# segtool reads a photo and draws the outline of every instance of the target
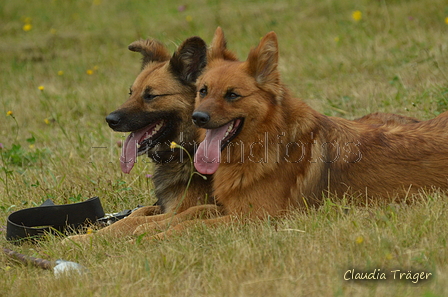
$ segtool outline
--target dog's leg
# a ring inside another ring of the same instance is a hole
[[[109,236],[115,238],[119,238],[128,236],[132,235],[134,231],[138,226],[152,222],[165,220],[168,218],[173,217],[173,213],[171,213],[157,215],[147,216],[142,215],[138,216],[129,216],[114,223],[113,224],[101,229],[94,233],[70,236],[66,238],[62,241],[63,244],[72,241],[83,243],[87,242],[94,236],[100,235],[104,235]]]
[[[159,232],[162,230],[166,230],[175,226],[185,221],[193,220],[210,219],[222,216],[222,212],[221,208],[215,205],[201,205],[197,206],[191,207],[184,211],[174,216],[167,218],[163,220],[151,222],[139,226],[134,230],[134,235],[140,235],[145,233],[154,234]]]
[[[160,206],[146,206],[137,209],[131,213],[128,217],[143,216],[151,216],[163,214],[162,213]]]
[[[118,221],[111,225],[99,230],[95,233],[70,236],[64,239],[61,243],[66,244],[71,241],[74,241],[78,243],[88,243],[93,236],[104,235],[115,238],[119,238],[128,236],[132,234],[137,235],[150,232],[150,233],[155,234],[170,227],[175,226],[184,221],[198,219],[206,219],[215,218],[221,215],[221,212],[219,207],[215,205],[202,205],[198,206],[192,207],[179,214],[175,215],[171,213],[149,216],[130,216]]]

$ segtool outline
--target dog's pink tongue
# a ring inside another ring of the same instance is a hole
[[[130,133],[124,143],[122,149],[122,153],[120,157],[120,163],[121,169],[123,173],[129,173],[134,166],[137,156],[137,145],[141,138],[146,132],[146,129],[142,129],[142,130]]]
[[[195,167],[199,173],[206,174],[213,174],[218,169],[220,160],[221,148],[221,142],[224,138],[227,130],[230,124],[216,129],[206,129],[206,135],[204,141],[200,143],[195,155]]]

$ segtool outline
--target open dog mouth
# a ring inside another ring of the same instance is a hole
[[[238,118],[216,129],[207,129],[204,141],[200,143],[195,155],[195,166],[198,171],[203,174],[213,174],[218,169],[220,161],[220,155],[222,150],[240,133],[244,123],[244,118]]]
[[[135,163],[137,157],[147,152],[159,142],[158,140],[164,135],[169,125],[167,121],[162,119],[155,122],[139,130],[130,133],[124,143],[122,149],[122,153],[120,157],[120,162],[121,168],[123,173],[129,173],[132,169]]]
[[[149,127],[144,128],[144,129],[148,128],[144,134],[143,136],[137,144],[137,156],[139,156],[145,153],[157,143],[157,139],[162,135],[166,127],[165,121],[163,120],[162,120],[154,124]]]
[[[223,139],[221,141],[221,151],[240,133],[244,122],[244,119],[237,119],[219,128],[215,129],[211,130],[213,131],[218,130],[218,131],[214,132],[215,133],[219,133],[219,132],[219,129],[224,129],[222,128],[226,127]],[[209,131],[208,129],[207,132]]]

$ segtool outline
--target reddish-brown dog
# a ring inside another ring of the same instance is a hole
[[[224,42],[216,42],[212,45],[206,69],[197,82],[198,89],[197,104],[192,120],[200,127],[207,129],[205,139],[197,149],[195,169],[204,174],[214,174],[214,194],[224,214],[262,218],[267,215],[278,216],[296,208],[303,208],[319,204],[328,193],[340,197],[346,194],[367,199],[403,198],[424,189],[438,188],[447,189],[448,185],[448,114],[444,113],[434,119],[422,122],[409,118],[384,114],[374,115],[355,121],[334,117],[328,117],[318,113],[300,100],[292,97],[288,89],[281,83],[278,68],[278,44],[276,34],[272,32],[265,36],[244,62],[226,60]]]

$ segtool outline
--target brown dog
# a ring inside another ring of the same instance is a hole
[[[193,120],[199,127],[207,129],[205,139],[197,149],[195,168],[203,174],[214,174],[214,196],[225,214],[263,218],[267,215],[277,216],[295,208],[303,208],[321,203],[324,195],[332,194],[341,197],[346,194],[358,197],[377,199],[394,198],[404,198],[423,189],[448,188],[448,149],[446,145],[448,137],[448,112],[432,120],[420,122],[411,118],[381,114],[354,121],[319,114],[303,102],[291,96],[287,88],[281,83],[278,68],[278,46],[276,34],[272,32],[265,36],[244,62],[227,61],[222,53],[227,49],[217,46],[212,46],[205,72],[198,79],[197,107],[193,115]]]
[[[107,116],[106,121],[113,130],[121,132],[131,132],[123,145],[123,151],[120,159],[122,171],[126,174],[130,172],[138,156],[146,154],[156,163],[154,177],[155,193],[158,200],[156,204],[160,207],[160,213],[172,212],[176,209],[178,213],[198,204],[203,204],[210,193],[210,182],[196,176],[192,181],[187,197],[179,205],[179,199],[183,194],[192,169],[188,157],[181,149],[170,149],[171,142],[175,142],[183,146],[192,155],[200,137],[198,129],[191,122],[190,118],[193,107],[195,90],[194,83],[206,63],[206,47],[204,41],[198,37],[193,37],[186,40],[178,49],[171,58],[166,48],[156,40],[142,40],[132,43],[128,48],[133,51],[140,52],[143,56],[142,70],[131,87],[129,99],[117,110]]]
[[[137,77],[130,90],[130,97],[120,108],[107,116],[106,121],[113,130],[123,132],[131,132],[124,144],[122,155],[120,159],[122,171],[126,173],[130,172],[136,161],[137,156],[148,155],[155,163],[155,171],[153,177],[155,192],[157,199],[156,205],[139,209],[126,218],[98,231],[98,234],[107,234],[118,237],[131,235],[138,226],[150,222],[158,221],[170,218],[175,214],[181,213],[193,206],[214,203],[212,194],[211,175],[206,181],[198,175],[194,175],[186,193],[187,184],[191,173],[194,169],[187,155],[180,148],[170,149],[171,142],[175,142],[185,148],[192,157],[201,137],[199,130],[191,121],[196,91],[195,81],[206,62],[206,46],[203,40],[198,37],[193,37],[185,40],[171,58],[167,49],[162,44],[155,40],[142,40],[132,43],[129,47],[130,51],[140,52],[143,56],[141,73]],[[79,235],[70,237],[71,240],[84,240],[91,235]],[[187,211],[183,216],[190,218]]]

